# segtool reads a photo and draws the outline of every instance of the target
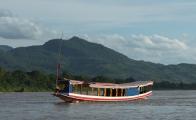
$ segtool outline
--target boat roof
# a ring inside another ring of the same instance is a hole
[[[135,81],[137,82],[125,83],[120,84],[106,83],[98,83],[90,84],[90,87],[97,88],[122,88],[120,89],[127,88],[131,88],[140,87],[144,86],[153,85],[153,81]]]
[[[83,81],[75,80],[70,80],[70,82],[72,85],[81,84],[89,84],[89,87],[96,88],[122,88],[120,89],[127,88],[131,88],[140,87],[144,86],[153,85],[153,81],[138,81],[127,83],[118,84],[112,83],[107,83],[95,82],[91,82],[87,83]],[[68,80],[70,79],[65,79]]]

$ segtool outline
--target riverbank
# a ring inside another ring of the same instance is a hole
[[[55,82],[56,76],[53,74],[47,74],[43,72],[37,71],[26,72],[18,70],[14,71],[6,71],[2,69],[0,69],[0,92],[49,92],[54,91],[55,87]],[[154,80],[153,90],[196,90],[196,83],[184,83],[180,82],[178,83],[174,83],[167,81],[156,82],[156,80]],[[121,83],[125,83],[137,81],[133,78],[121,79],[113,79],[102,76],[97,76],[92,78],[84,76],[80,76],[72,75],[68,73],[63,73],[62,77],[63,76],[70,79],[80,80],[88,82],[102,82]]]

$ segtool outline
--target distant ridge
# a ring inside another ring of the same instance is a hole
[[[13,49],[13,48],[7,45],[0,45],[0,51],[4,51],[5,52],[10,50]]]
[[[1,50],[2,47],[0,45],[0,66],[9,70],[14,70],[19,69],[27,71],[35,70],[39,70],[44,71],[50,73],[55,73],[58,56],[59,43],[62,45],[62,54],[61,58],[62,62],[63,70],[77,75],[96,76],[105,76],[113,78],[127,78],[132,77],[138,80],[149,80],[149,79],[157,81],[183,82],[196,82],[196,65],[192,64],[165,65],[142,61],[137,61],[129,58],[124,55],[104,46],[100,44],[94,43],[89,42],[81,38],[74,36],[68,40],[64,40],[56,39],[50,40],[42,45],[14,48],[5,47],[5,49]]]

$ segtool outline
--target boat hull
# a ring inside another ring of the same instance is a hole
[[[152,94],[152,91],[147,92],[142,94],[132,96],[128,96],[114,97],[97,96],[85,95],[77,94],[73,93],[63,94],[57,93],[59,94],[53,94],[57,97],[58,97],[66,102],[73,102],[88,101],[103,102],[111,102],[115,101],[113,102],[117,101],[115,102],[122,101],[129,101],[141,99],[145,99],[146,98]]]

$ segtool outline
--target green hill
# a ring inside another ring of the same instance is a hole
[[[5,52],[10,50],[13,49],[13,48],[7,45],[0,45],[0,51],[4,51]]]
[[[125,78],[132,77],[139,80],[147,80],[151,79],[157,81],[183,82],[196,82],[196,65],[190,64],[168,65],[157,64],[149,62],[141,61],[137,61],[129,58],[119,53],[100,44],[92,43],[78,37],[74,37],[68,40],[64,40],[54,39],[47,42],[43,45],[36,46],[22,47],[12,49],[5,51],[0,50],[0,66],[9,70],[14,70],[18,69],[27,71],[38,70],[44,71],[50,73],[55,73],[56,67],[57,62],[59,58],[59,48],[63,48],[61,50],[60,62],[61,61],[63,70],[78,75],[84,75],[93,77],[94,76],[105,76],[113,78]]]

